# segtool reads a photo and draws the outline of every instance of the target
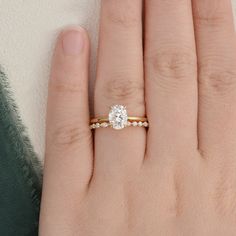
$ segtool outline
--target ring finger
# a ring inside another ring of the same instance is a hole
[[[100,40],[99,46],[97,76],[95,90],[95,117],[107,116],[111,105],[120,104],[126,106],[129,116],[145,116],[144,95],[142,40],[142,0],[131,0],[103,0],[101,11]],[[103,172],[106,167],[106,172],[114,175],[121,176],[121,173],[128,174],[131,169],[137,169],[142,162],[145,150],[146,133],[144,128],[138,128],[130,127],[119,131],[108,128],[101,128],[96,130],[95,137],[95,176],[97,171]]]

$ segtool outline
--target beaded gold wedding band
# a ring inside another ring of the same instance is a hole
[[[111,107],[108,117],[104,117],[92,118],[90,122],[90,127],[91,129],[104,128],[110,127],[117,130],[120,130],[126,127],[131,127],[129,126],[138,127],[143,127],[147,128],[149,125],[147,118],[143,117],[129,117],[125,106],[121,105],[115,105]]]

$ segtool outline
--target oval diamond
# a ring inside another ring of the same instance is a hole
[[[128,118],[126,107],[122,105],[116,105],[112,106],[110,111],[109,114],[109,121],[112,127],[113,128],[118,130],[121,129],[125,128],[127,126]]]

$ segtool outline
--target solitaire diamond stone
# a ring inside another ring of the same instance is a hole
[[[127,111],[125,106],[121,105],[116,105],[112,106],[110,111],[109,114],[109,121],[112,127],[113,128],[117,130],[118,130],[122,129],[126,127],[128,122],[128,116]]]

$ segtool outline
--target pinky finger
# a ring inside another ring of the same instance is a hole
[[[46,141],[46,151],[44,177],[43,192],[40,221],[40,235],[71,235],[71,231],[76,225],[74,222],[76,217],[77,207],[86,192],[87,186],[91,177],[92,167],[92,136],[89,127],[88,91],[87,87],[88,79],[89,40],[85,30],[78,28],[74,28],[63,32],[59,37],[54,54],[50,83],[49,81],[49,90],[47,120]]]

